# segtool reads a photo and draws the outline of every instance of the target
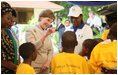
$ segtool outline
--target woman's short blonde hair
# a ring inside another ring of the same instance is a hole
[[[49,9],[45,9],[47,10],[43,10],[39,15],[38,21],[40,21],[40,17],[47,17],[52,19],[55,20],[55,18],[54,13]]]

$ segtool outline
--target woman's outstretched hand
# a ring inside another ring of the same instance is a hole
[[[46,34],[47,35],[49,35],[55,32],[56,27],[50,27],[52,28],[48,28]]]

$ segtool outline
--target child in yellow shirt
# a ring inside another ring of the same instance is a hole
[[[117,3],[114,3],[112,4],[107,7],[106,7],[99,11],[98,12],[99,15],[105,15],[106,19],[105,17],[106,22],[109,26],[110,30],[106,32],[105,37],[107,39],[103,39],[106,40],[102,42],[95,46],[96,47],[92,50],[90,58],[89,63],[94,70],[96,74],[97,73],[112,74],[117,74]],[[112,9],[112,13],[111,11]]]
[[[78,44],[75,33],[71,31],[69,31],[65,32],[62,36],[62,48],[63,46],[62,51],[62,53],[56,54],[53,58],[51,64],[51,73],[54,74],[88,74],[90,73],[88,67],[87,61],[84,59],[86,58],[84,58],[79,55],[74,53],[74,49],[77,44]]]
[[[18,65],[20,66],[17,67],[16,74],[36,74],[34,69],[33,68],[32,66],[31,68],[31,62],[35,60],[37,56],[36,49],[34,45],[35,44],[33,44],[29,42],[22,44],[19,48],[19,54],[21,55],[24,60],[24,62]]]
[[[93,69],[94,69],[95,73],[99,73],[110,74],[117,74],[117,23],[116,23],[112,25],[108,34],[107,38],[108,39],[102,42],[97,45],[96,46],[92,51],[90,58],[89,63]]]

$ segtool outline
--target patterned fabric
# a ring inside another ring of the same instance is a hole
[[[18,65],[16,64],[18,64],[17,57],[17,46],[15,38],[14,38],[12,33],[10,29],[6,28],[3,29],[9,34],[9,35],[13,42],[14,50],[15,48],[15,53],[14,64]]]
[[[11,36],[7,35],[1,34],[1,60],[6,60],[14,62],[15,54],[15,50],[13,46],[13,42],[10,37]],[[1,72],[2,74],[6,73],[10,73],[8,72],[12,73],[14,72],[2,66],[1,68]]]
[[[1,2],[1,13],[3,14],[8,13],[12,13],[12,9],[10,5],[9,4],[5,2]]]
[[[1,7],[12,7],[6,2],[1,2]]]

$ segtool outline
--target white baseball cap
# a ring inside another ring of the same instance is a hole
[[[82,15],[82,11],[80,7],[76,5],[74,6],[73,6],[70,8],[68,16],[78,17],[81,13]]]

